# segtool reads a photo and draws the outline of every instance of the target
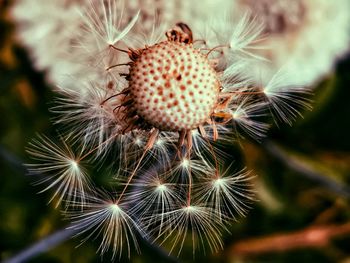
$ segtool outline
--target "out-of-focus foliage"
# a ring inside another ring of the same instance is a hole
[[[286,251],[275,251],[271,249],[264,253],[249,253],[249,239],[260,239],[268,245],[269,239],[263,239],[278,234],[285,237],[287,233],[302,232],[311,227],[339,226],[350,221],[349,196],[347,185],[350,185],[350,142],[349,136],[350,124],[350,109],[349,105],[350,91],[350,57],[339,63],[336,73],[330,76],[317,87],[314,98],[314,110],[307,114],[292,127],[284,126],[272,130],[269,135],[269,142],[280,146],[281,151],[288,157],[282,162],[277,153],[269,150],[268,142],[256,143],[248,141],[241,141],[241,152],[249,169],[253,169],[257,176],[255,182],[258,199],[249,215],[232,226],[230,235],[225,237],[225,248],[220,254],[197,255],[194,259],[191,251],[185,247],[179,262],[348,262],[350,258],[350,231],[339,233],[334,230],[334,237],[330,235],[329,243],[318,246],[295,248],[287,247]],[[45,84],[44,77],[45,72],[35,72],[26,53],[13,39],[13,26],[6,12],[6,2],[0,1],[1,10],[0,33],[0,179],[0,260],[5,259],[50,234],[65,227],[67,223],[51,205],[46,205],[48,198],[47,194],[35,194],[39,189],[32,185],[33,180],[27,176],[23,165],[27,160],[25,149],[31,138],[38,132],[53,133],[49,120],[52,116],[48,110],[52,97],[52,89]],[[100,257],[95,254],[97,243],[87,243],[78,248],[79,239],[72,239],[33,259],[29,262],[101,262]],[[142,255],[132,255],[130,262],[167,262],[166,258],[156,249],[145,243],[141,245]],[[299,172],[285,163],[296,161],[316,172],[312,176]],[[246,246],[247,253],[238,249]],[[334,185],[341,186],[341,193]],[[107,254],[103,261],[110,261]],[[235,157],[236,162],[240,162],[239,157]],[[310,238],[321,238],[316,235]]]

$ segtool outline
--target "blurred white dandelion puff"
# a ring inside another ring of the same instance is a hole
[[[264,62],[260,61],[251,67],[252,76],[266,80],[270,79],[275,72],[286,65],[288,65],[288,78],[285,79],[285,84],[298,85],[314,85],[332,71],[337,60],[349,52],[350,30],[350,2],[347,0],[341,0],[336,2],[332,2],[325,0],[297,0],[293,1],[283,0],[236,0],[232,2],[232,12],[237,14],[249,10],[252,14],[264,28],[264,33],[269,36],[262,42],[267,48],[258,52],[259,55],[267,58],[269,62]]]

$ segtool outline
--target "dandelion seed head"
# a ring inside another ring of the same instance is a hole
[[[189,45],[172,41],[163,41],[151,47],[145,48],[139,58],[134,63],[130,70],[131,79],[130,83],[131,93],[135,102],[134,106],[138,114],[144,118],[149,123],[162,130],[175,131],[193,129],[204,123],[210,116],[216,103],[219,92],[219,82],[215,71],[210,64],[208,59],[196,49]]]

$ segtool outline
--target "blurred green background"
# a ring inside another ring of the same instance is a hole
[[[247,140],[243,141],[236,159],[240,159],[258,175],[254,183],[256,187],[258,202],[254,203],[246,218],[242,218],[230,228],[231,234],[224,237],[225,248],[221,253],[204,255],[196,254],[194,259],[189,248],[185,248],[180,259],[167,258],[160,250],[146,244],[141,244],[142,255],[132,254],[130,262],[310,262],[350,262],[350,211],[349,207],[350,183],[350,56],[338,62],[336,73],[330,75],[316,87],[312,112],[305,112],[304,119],[299,119],[293,127],[285,126],[274,128],[269,132],[267,141],[258,143]],[[50,121],[49,105],[53,97],[50,86],[44,80],[45,72],[36,71],[28,57],[27,52],[14,42],[14,27],[6,12],[9,4],[0,0],[0,155],[0,259],[4,260],[53,233],[62,229],[68,224],[51,204],[47,205],[49,193],[37,194],[40,188],[33,186],[33,180],[27,176],[23,164],[29,160],[24,149],[37,132],[49,134],[53,128]],[[111,257],[106,254],[102,260],[96,252],[99,243],[90,241],[76,249],[80,239],[70,239],[52,249],[29,260],[28,262],[109,262]]]

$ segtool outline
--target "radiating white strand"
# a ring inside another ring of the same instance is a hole
[[[199,178],[200,178],[204,176],[209,173],[213,172],[214,169],[210,163],[210,162],[203,158],[202,157],[193,155],[195,156],[189,157],[184,156],[178,159],[178,161],[174,162],[173,166],[169,172],[172,174],[172,177],[177,178],[178,182],[181,183],[187,184],[188,182],[188,177],[190,173],[192,177]],[[184,188],[186,188],[185,185]]]
[[[267,104],[258,100],[255,101],[247,96],[237,103],[234,101],[229,105],[231,116],[232,114],[232,119],[235,130],[236,135],[239,137],[243,137],[240,132],[240,129],[246,134],[252,138],[258,140],[266,136],[266,133],[270,126],[270,125],[259,120],[263,117],[267,115],[264,109]]]
[[[119,126],[115,119],[113,112],[114,105],[120,103],[118,97],[102,105],[102,102],[109,98],[112,94],[121,92],[115,89],[110,90],[106,87],[102,88],[102,86],[92,83],[88,86],[86,85],[87,92],[84,96],[80,92],[62,89],[59,91],[61,95],[56,101],[56,105],[50,110],[58,115],[54,119],[56,124],[64,124],[65,131],[63,131],[66,136],[70,136],[74,139],[79,141],[85,147],[90,149],[99,145],[101,146],[97,149],[97,155],[101,156],[101,155],[106,153],[115,140],[110,139],[117,136]],[[108,84],[104,84],[104,86],[108,86]]]
[[[174,158],[174,154],[176,147],[177,139],[177,135],[173,132],[161,132],[158,136],[158,137],[154,143],[153,147],[150,149],[149,153],[152,157],[154,159],[159,163],[161,163],[165,166],[170,166],[173,158]]]
[[[207,167],[210,162],[210,160],[218,156],[217,160],[219,164],[229,155],[226,152],[217,147],[213,137],[214,137],[212,125],[205,125],[203,128],[205,133],[204,138],[198,130],[193,130],[192,135],[193,149],[195,158],[200,159],[204,163],[204,167]],[[232,144],[232,133],[231,135],[232,130],[226,125],[216,125],[217,130],[219,135],[218,141],[222,143],[227,142]]]
[[[128,34],[131,29],[135,24],[139,16],[140,12],[138,12],[124,29],[120,29],[122,18],[123,7],[118,6],[123,5],[123,1],[99,0],[98,7],[90,0],[89,1],[89,7],[82,12],[79,10],[82,18],[86,24],[91,33],[98,39],[103,42],[107,45],[114,45],[121,40]]]
[[[212,27],[220,44],[227,47],[224,50],[226,57],[227,61],[234,61],[234,57],[238,55],[241,59],[245,56],[252,58],[262,60],[266,59],[253,52],[257,50],[266,48],[259,44],[262,40],[262,33],[264,28],[262,24],[258,22],[256,18],[252,17],[250,12],[246,12],[238,21],[233,20],[229,15],[213,20],[213,24]]]
[[[84,152],[82,148],[80,154],[75,154],[63,139],[60,146],[45,136],[39,136],[38,139],[33,140],[29,145],[27,151],[36,163],[28,164],[27,165],[30,174],[37,175],[41,174],[46,177],[36,183],[48,185],[40,192],[42,192],[54,189],[54,192],[50,202],[57,198],[56,206],[57,206],[64,201],[68,202],[78,200],[83,204],[85,203],[85,194],[91,190],[91,182],[85,170],[81,165],[79,158]]]
[[[286,83],[285,79],[291,77],[285,72],[286,68],[281,68],[271,79],[263,89],[264,94],[273,115],[279,121],[292,125],[293,121],[295,121],[297,117],[302,117],[301,110],[312,110],[310,97],[311,93],[307,87],[285,85],[284,83]]]
[[[252,175],[244,169],[243,170],[233,174],[229,172],[230,166],[226,171],[220,172],[218,176],[214,174],[208,176],[195,186],[195,193],[194,198],[198,198],[199,202],[205,203],[207,207],[211,207],[220,217],[236,219],[236,215],[245,216],[249,208],[251,203],[255,200],[254,196],[254,192],[251,185]]]
[[[174,210],[165,214],[168,220],[164,222],[162,234],[155,239],[162,245],[169,244],[170,252],[171,253],[177,250],[177,255],[179,256],[184,245],[185,240],[190,237],[192,239],[193,253],[194,255],[197,248],[204,251],[208,247],[212,252],[216,252],[223,248],[223,243],[221,237],[222,231],[228,231],[225,225],[225,218],[221,218],[214,210],[200,205],[189,205]],[[158,229],[154,229],[155,233],[158,234]],[[159,215],[159,217],[163,217],[165,215]]]
[[[154,224],[158,224],[159,232],[162,232],[164,222],[170,219],[167,217],[172,215],[166,214],[177,206],[180,200],[182,200],[181,192],[176,184],[171,182],[170,178],[165,174],[159,174],[155,167],[154,171],[152,168],[150,173],[144,173],[130,185],[131,190],[127,195],[128,202],[132,203],[132,212],[137,215],[139,221],[143,226],[144,229],[153,229]],[[161,215],[159,222],[157,215]]]
[[[102,256],[110,249],[113,251],[112,259],[113,261],[116,257],[121,258],[123,251],[126,250],[129,259],[131,255],[131,247],[133,246],[138,253],[140,252],[137,240],[136,233],[140,234],[146,238],[146,235],[135,221],[132,214],[129,211],[126,203],[117,204],[114,198],[105,193],[100,193],[94,196],[90,196],[86,205],[83,210],[69,211],[66,216],[72,220],[72,227],[80,232],[76,236],[86,235],[81,244],[92,237],[96,238],[100,236],[101,240],[98,250]]]

